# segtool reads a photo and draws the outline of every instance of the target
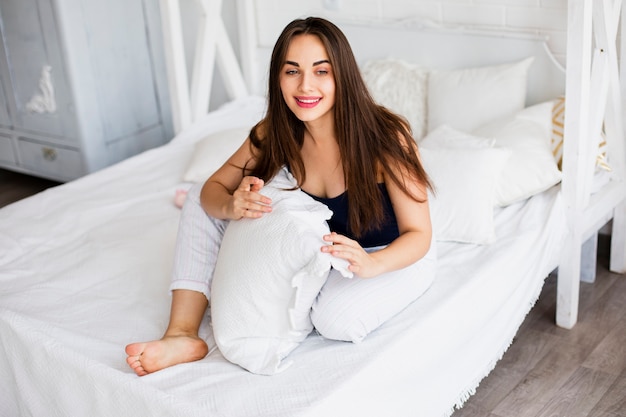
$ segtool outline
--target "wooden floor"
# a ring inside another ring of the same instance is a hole
[[[476,393],[453,417],[609,417],[626,416],[626,276],[608,272],[608,236],[600,235],[598,267],[596,282],[592,284],[582,283],[580,291],[579,321],[571,331],[559,328],[554,325],[556,290],[556,276],[549,276],[539,299],[521,327],[512,345],[490,375],[482,381]]]
[[[581,283],[581,296],[578,324],[571,330],[560,329],[554,325],[555,307],[556,277],[551,276],[547,279],[541,296],[520,329],[512,345],[493,371],[480,385],[475,395],[471,397],[462,409],[454,413],[452,417],[626,417],[626,276],[608,272],[608,236],[601,235],[599,246],[598,275],[595,284]],[[0,207],[53,186],[57,183],[0,170]]]
[[[21,174],[6,170],[0,168],[0,207],[3,207],[11,203],[37,193],[51,187],[60,184],[56,182]]]

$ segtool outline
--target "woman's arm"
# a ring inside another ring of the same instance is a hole
[[[409,192],[423,202],[419,202],[408,195],[387,175],[385,183],[392,203],[399,230],[399,237],[382,250],[371,253],[366,253],[357,242],[346,237],[335,233],[326,236],[325,240],[333,244],[332,246],[322,247],[322,251],[330,253],[334,256],[346,259],[350,262],[350,270],[362,278],[374,277],[383,273],[403,268],[412,264],[422,258],[429,250],[431,241],[432,231],[426,186],[415,181],[408,181],[410,177],[407,173],[395,172],[398,178],[404,178]]]
[[[263,214],[271,211],[271,200],[259,193],[264,184],[262,179],[250,176],[245,176],[242,167],[252,168],[254,164],[253,146],[249,137],[223,166],[218,169],[204,184],[201,193],[201,203],[206,213],[216,218],[236,220],[244,217],[251,218],[260,218]]]
[[[399,231],[399,236],[383,250],[370,254],[381,266],[383,272],[399,269],[408,266],[425,256],[430,247],[432,232],[427,190],[425,186],[414,181],[407,183],[406,186],[412,195],[424,202],[419,202],[409,196],[394,182],[389,180],[386,184],[396,217]],[[410,178],[406,175],[400,178]]]

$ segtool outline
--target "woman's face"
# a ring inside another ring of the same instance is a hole
[[[333,109],[335,101],[335,83],[333,69],[324,46],[318,36],[305,34],[294,37],[289,45],[280,76],[280,85],[283,97],[288,106],[298,119],[306,123],[311,122],[319,123],[332,122],[333,118]]]

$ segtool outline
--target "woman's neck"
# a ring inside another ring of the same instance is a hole
[[[311,140],[317,145],[323,145],[330,142],[336,144],[336,138],[334,124],[334,119],[327,117],[313,121],[304,122],[305,127],[306,131],[305,135],[309,134],[308,135]]]

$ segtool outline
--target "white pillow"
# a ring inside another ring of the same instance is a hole
[[[401,60],[391,59],[385,59],[368,61],[362,69],[362,74],[371,94],[376,101],[390,110],[405,117],[410,124],[415,139],[420,140],[426,132],[426,102],[428,71],[417,66]]]
[[[201,140],[196,143],[193,156],[187,169],[182,180],[189,182],[204,182],[218,169],[223,165],[234,152],[238,149],[248,136],[250,128],[241,127],[220,131],[212,134]]]
[[[472,132],[479,136],[495,138],[495,147],[511,149],[512,153],[511,157],[502,173],[496,192],[496,205],[505,206],[530,197],[551,187],[559,182],[562,176],[554,159],[550,145],[552,130],[552,102],[545,102],[524,109],[513,116],[489,123]]]
[[[326,280],[332,265],[346,276],[353,276],[347,269],[347,262],[319,251],[325,243],[321,236],[330,232],[326,221],[333,214],[325,205],[315,200],[300,190],[290,190],[296,184],[291,175],[284,169],[260,191],[271,199],[273,211],[258,219],[245,219],[230,222],[223,237],[213,277],[211,292],[211,312],[213,329],[216,343],[226,359],[254,373],[269,375],[282,371],[288,366],[283,360],[313,329],[310,317],[311,306]]]
[[[420,147],[441,148],[489,148],[493,147],[495,143],[495,139],[489,139],[476,136],[455,129],[447,125],[441,125],[429,133],[420,143]]]
[[[479,244],[489,244],[495,240],[495,230],[493,217],[496,185],[500,174],[511,153],[510,150],[485,147],[481,148],[458,148],[434,147],[430,148],[421,146],[420,152],[425,169],[432,181],[435,189],[435,195],[430,196],[431,215],[434,233],[438,241],[450,241]]]
[[[464,69],[431,71],[428,80],[428,131],[432,131],[440,125],[445,124],[462,131],[469,132],[486,123],[499,118],[511,115],[524,108],[526,92],[528,70],[534,58],[528,58],[516,63]]]

